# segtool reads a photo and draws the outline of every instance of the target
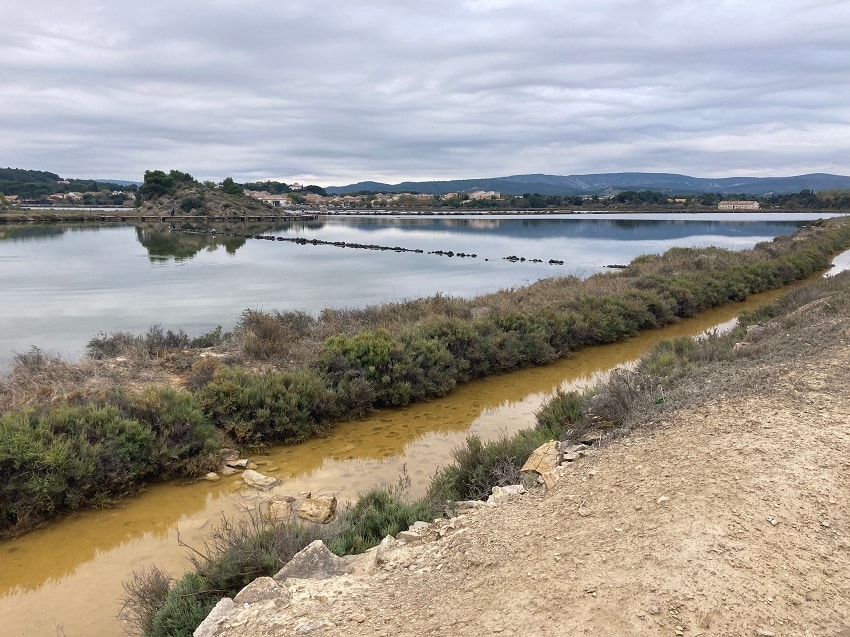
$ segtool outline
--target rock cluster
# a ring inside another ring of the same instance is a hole
[[[337,511],[337,497],[333,494],[320,494],[315,496],[310,492],[301,493],[298,497],[279,493],[274,489],[281,484],[279,479],[256,472],[257,464],[245,458],[240,458],[237,451],[230,449],[221,449],[222,465],[217,473],[213,472],[206,475],[205,480],[216,481],[223,475],[233,475],[241,471],[241,479],[249,489],[245,494],[246,499],[252,501],[260,512],[266,519],[283,522],[291,520],[295,517],[304,521],[325,525],[335,519]]]

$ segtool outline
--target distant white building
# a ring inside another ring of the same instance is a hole
[[[478,190],[469,193],[469,198],[473,200],[496,199],[500,198],[500,192],[494,191],[485,191]]]
[[[258,191],[246,190],[245,193],[250,196],[274,207],[285,207],[291,204],[291,201],[287,195],[283,194],[279,195],[275,195],[265,191]]]
[[[718,210],[732,211],[741,210],[759,210],[759,203],[756,201],[737,201],[729,200],[727,201],[722,201],[718,203]]]

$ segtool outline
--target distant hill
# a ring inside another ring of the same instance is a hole
[[[113,179],[99,179],[96,183],[105,184],[111,184],[123,186],[138,186],[142,185],[143,181],[133,181]]]
[[[39,199],[58,193],[78,192],[85,193],[108,193],[113,190],[132,190],[142,182],[119,180],[62,179],[59,175],[50,172],[12,168],[0,168],[0,194],[7,195],[14,195],[27,199]]]
[[[606,195],[628,190],[649,190],[674,195],[709,193],[762,195],[795,193],[805,190],[819,191],[837,189],[850,189],[850,177],[821,173],[784,177],[755,178],[751,177],[715,178],[698,178],[680,174],[628,172],[561,176],[540,174],[517,175],[505,177],[441,181],[411,182],[391,184],[369,181],[343,186],[325,188],[329,194],[345,194],[362,191],[385,192],[416,192],[430,194],[444,194],[452,192],[468,192],[476,190],[495,191],[510,195],[533,193],[544,195]]]

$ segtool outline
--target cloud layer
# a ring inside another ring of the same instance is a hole
[[[277,179],[337,186],[369,178],[389,182],[545,173],[558,174],[622,171],[681,172],[697,176],[786,175],[814,172],[850,173],[850,38],[850,11],[842,1],[770,0],[602,0],[426,0],[408,4],[393,0],[327,0],[168,2],[150,0],[143,4],[33,0],[6,8],[0,30],[0,128],[3,166],[49,170],[70,177],[140,179],[145,169],[181,169],[203,179]]]

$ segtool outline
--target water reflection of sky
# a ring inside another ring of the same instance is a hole
[[[196,335],[220,325],[230,330],[244,309],[319,311],[329,307],[353,307],[443,293],[456,296],[471,296],[530,283],[541,278],[562,275],[586,276],[604,269],[605,265],[627,263],[640,254],[663,252],[673,246],[718,246],[739,250],[790,231],[813,215],[758,215],[758,222],[748,222],[740,215],[702,219],[697,216],[574,215],[538,217],[436,218],[322,218],[319,223],[283,225],[262,232],[278,236],[294,236],[413,249],[477,253],[476,259],[308,245],[249,239],[226,250],[221,242],[152,231],[138,233],[132,226],[68,229],[57,235],[55,226],[48,233],[7,231],[7,240],[0,239],[0,366],[5,366],[14,352],[24,352],[33,344],[69,357],[79,356],[88,340],[99,332],[127,331],[142,333],[154,324]],[[509,263],[503,258],[512,255],[545,263]],[[564,260],[564,265],[548,265],[548,259]]]

